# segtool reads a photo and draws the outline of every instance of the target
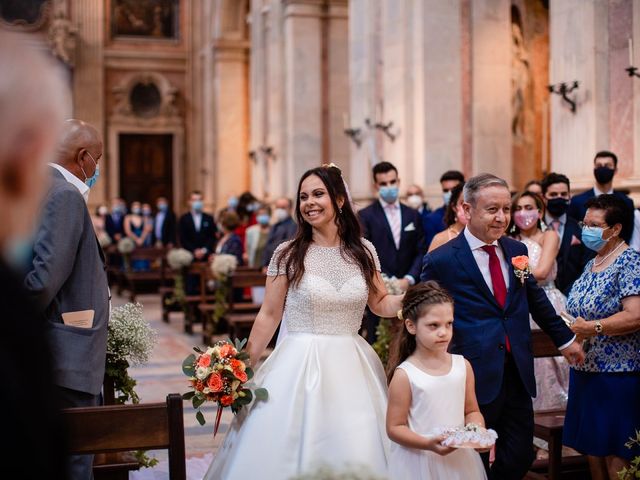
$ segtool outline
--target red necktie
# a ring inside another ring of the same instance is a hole
[[[481,247],[489,256],[489,268],[493,289],[494,296],[500,307],[504,308],[506,302],[507,290],[499,259],[496,253],[496,245],[486,245]],[[511,352],[511,348],[508,336],[505,335],[505,342],[507,351]]]

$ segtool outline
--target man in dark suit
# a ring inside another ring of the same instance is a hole
[[[157,212],[154,218],[153,233],[153,244],[162,247],[173,247],[176,243],[176,215],[170,208],[168,200],[164,197],[159,197],[156,202]]]
[[[464,183],[464,175],[460,172],[455,170],[451,170],[444,173],[439,180],[442,188],[444,204],[424,217],[423,222],[423,226],[425,234],[425,243],[428,248],[436,234],[448,228],[444,220],[444,216],[451,197],[451,191],[458,185]]]
[[[266,269],[276,248],[283,242],[291,239],[295,236],[297,229],[297,225],[292,217],[292,213],[293,205],[291,200],[285,197],[281,197],[276,200],[274,204],[274,215],[276,222],[270,229],[267,240],[262,259],[262,268]]]
[[[107,332],[109,316],[109,293],[103,253],[94,232],[86,202],[91,188],[99,176],[99,165],[102,155],[102,142],[98,133],[93,127],[79,120],[67,120],[55,161],[50,169],[51,185],[45,200],[43,212],[33,245],[33,260],[24,284],[44,309],[47,336],[53,353],[54,378],[63,407],[95,406],[99,404],[105,369]],[[93,455],[70,457],[70,479],[92,479]]]
[[[496,430],[498,434],[494,463],[489,471],[488,454],[482,455],[489,478],[521,480],[533,460],[533,411],[531,397],[536,395],[529,314],[552,339],[563,355],[573,364],[584,361],[584,354],[574,335],[557,314],[531,274],[519,277],[512,264],[512,258],[527,254],[527,246],[504,235],[510,219],[511,197],[506,181],[489,174],[483,174],[469,180],[465,185],[463,207],[469,223],[461,235],[424,256],[421,281],[436,280],[453,296],[455,304],[454,334],[450,347],[451,353],[461,354],[472,364],[476,381],[476,395],[487,426]]]
[[[116,243],[125,235],[124,230],[124,217],[126,216],[127,210],[125,201],[121,198],[113,198],[111,212],[105,219],[105,229],[112,241]]]
[[[203,212],[203,197],[201,191],[192,191],[189,199],[190,210],[181,217],[179,221],[179,237],[181,246],[193,253],[196,261],[205,261],[210,254],[214,252],[216,241],[216,236],[217,230],[215,222],[212,216]]]
[[[583,221],[586,211],[585,205],[588,200],[596,196],[607,193],[616,195],[624,201],[628,206],[631,213],[635,209],[632,200],[625,193],[613,190],[613,179],[617,170],[618,159],[614,153],[609,151],[599,151],[594,158],[594,171],[595,183],[594,187],[572,198],[569,206],[568,215],[579,222]],[[620,236],[628,243],[631,241],[633,230],[633,221],[632,221],[625,227]]]
[[[405,291],[419,279],[422,257],[426,251],[424,240],[424,235],[420,217],[417,211],[399,203],[399,191],[400,181],[397,170],[394,165],[388,162],[380,162],[373,167],[373,177],[375,188],[378,193],[379,199],[359,212],[359,217],[363,230],[363,236],[372,242],[377,251],[380,260],[382,273],[390,277],[395,277],[399,280],[401,288]],[[365,324],[368,342],[373,343],[376,337],[375,331],[380,318],[368,312]]]
[[[588,259],[587,251],[582,242],[582,231],[577,221],[566,214],[570,203],[570,180],[564,175],[551,172],[541,181],[542,194],[546,205],[545,220],[547,226],[558,232],[560,239],[560,247],[556,258],[558,271],[555,283],[558,289],[567,295],[576,279],[580,276]]]

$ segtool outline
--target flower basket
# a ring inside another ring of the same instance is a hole
[[[176,272],[174,279],[174,287],[173,294],[164,300],[167,305],[179,304],[183,311],[187,314],[187,312],[185,284],[188,267],[192,264],[194,257],[192,253],[185,249],[179,248],[174,248],[169,251],[166,258],[170,268]]]
[[[125,271],[130,270],[130,254],[134,251],[136,247],[135,242],[131,238],[127,237],[122,237],[124,238],[120,239],[117,245],[118,252],[122,254],[123,260],[123,267]]]
[[[219,254],[214,257],[210,267],[213,276],[216,280],[215,285],[216,285],[214,294],[215,302],[215,307],[210,317],[210,321],[207,329],[209,334],[214,334],[220,321],[226,314],[228,310],[228,300],[230,293],[230,278],[237,269],[238,262],[236,256],[225,254]]]

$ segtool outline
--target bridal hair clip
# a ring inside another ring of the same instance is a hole
[[[397,311],[397,318],[400,320],[404,320],[402,309],[401,309]]]
[[[464,447],[473,448],[488,448],[495,444],[498,437],[497,433],[491,429],[487,429],[475,423],[470,423],[462,427],[439,427],[433,430],[431,434],[439,436],[443,435],[445,438],[441,443],[445,446],[457,447],[458,448]]]
[[[322,167],[327,169],[334,168],[337,170],[340,175],[342,179],[346,194],[347,194],[347,198],[353,209],[354,205],[350,191],[342,173],[341,169],[335,164],[333,162],[328,164],[323,164]]]

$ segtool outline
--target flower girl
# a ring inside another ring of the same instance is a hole
[[[487,478],[478,452],[471,447],[482,445],[485,451],[495,442],[495,434],[484,429],[484,419],[479,410],[475,394],[474,377],[471,366],[462,356],[449,354],[447,348],[452,337],[453,299],[434,280],[410,287],[404,298],[402,310],[398,314],[404,321],[404,326],[395,339],[390,356],[388,376],[390,380],[386,426],[388,435],[392,442],[389,463],[389,478],[424,480],[431,479],[466,480]]]

